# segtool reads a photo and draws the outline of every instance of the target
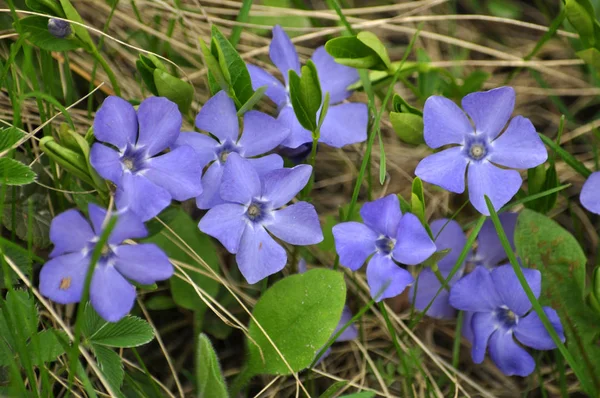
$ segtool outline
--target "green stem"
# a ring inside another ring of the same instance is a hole
[[[247,21],[248,19],[252,3],[252,0],[244,0],[237,17],[236,21],[242,23]],[[243,27],[241,25],[237,25],[233,27],[231,35],[229,40],[234,47],[236,47],[240,39]]]
[[[459,311],[457,316],[455,333],[453,345],[453,349],[452,364],[455,369],[458,368],[460,356],[460,349],[461,343],[462,329],[464,313],[461,311]]]
[[[91,51],[91,55],[95,58],[102,67],[107,74],[112,86],[116,96],[121,96],[120,86],[119,85],[116,76],[106,61],[98,51],[95,47]]]

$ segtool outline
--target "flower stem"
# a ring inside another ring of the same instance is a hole
[[[102,67],[107,74],[112,86],[116,96],[120,96],[121,94],[120,87],[117,80],[116,76],[109,65],[96,48],[91,48],[91,54],[98,62]]]

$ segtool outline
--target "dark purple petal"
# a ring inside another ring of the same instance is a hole
[[[419,275],[416,282],[412,285],[409,294],[409,301],[414,302],[414,307],[420,311],[424,311],[433,299],[435,299],[425,314],[431,317],[441,319],[453,319],[456,315],[456,311],[449,303],[449,293],[446,289],[442,289],[436,297],[441,285],[438,279],[430,269],[424,269]]]
[[[515,101],[515,93],[513,87],[502,87],[482,92],[477,92],[469,94],[462,99],[462,107],[473,120],[477,134],[483,134],[492,139],[499,135],[506,125],[514,109]]]
[[[239,246],[241,237],[246,224],[245,217],[245,209],[243,205],[227,203],[212,207],[200,221],[199,225],[199,229],[203,232],[219,240],[228,251],[233,254],[237,253]]]
[[[295,114],[291,105],[283,107],[278,116],[277,120],[281,121],[290,131],[290,133],[281,145],[290,148],[296,148],[307,143],[312,142],[312,136],[311,132],[302,127],[297,119]]]
[[[476,260],[488,268],[491,268],[506,262],[502,261],[508,258],[502,246],[492,221],[489,219],[484,222],[477,238],[478,242]],[[511,246],[514,251],[514,235],[518,214],[516,213],[501,213],[499,216],[500,221]]]
[[[51,222],[49,235],[51,240],[55,247],[49,257],[55,257],[66,253],[83,251],[89,241],[93,239],[95,235],[87,220],[82,216],[80,212],[74,209],[70,209],[54,217]]]
[[[195,132],[181,132],[178,138],[172,148],[173,149],[183,146],[191,146],[198,155],[201,168],[204,168],[209,163],[214,160],[217,160],[216,150],[219,143],[209,136]]]
[[[247,160],[235,153],[231,153],[228,157],[224,167],[220,190],[220,194],[222,199],[229,202],[233,202],[243,204],[249,204],[252,199],[258,197],[261,192],[261,182],[257,172]]]
[[[350,96],[353,93],[346,88],[358,81],[359,77],[358,71],[354,68],[342,65],[336,62],[332,56],[328,54],[324,47],[322,46],[316,49],[313,54],[311,59],[315,64],[317,70],[322,92],[324,97],[326,92],[330,92],[330,104],[336,104],[341,102]]]
[[[490,215],[483,195],[487,195],[491,201],[493,206],[496,211],[510,201],[518,191],[522,183],[521,175],[516,171],[501,169],[486,161],[470,163],[468,171],[469,198],[473,206],[483,215]]]
[[[450,251],[443,259],[438,262],[438,266],[441,272],[444,273],[449,272],[457,262],[461,252],[466,244],[467,239],[459,223],[454,220],[443,219],[439,219],[431,222],[430,227],[435,240],[437,251],[441,251],[446,249],[450,249]],[[470,257],[468,253],[467,258]],[[464,261],[461,267],[464,265]]]
[[[243,125],[244,125],[242,135],[237,145],[242,147],[244,156],[251,157],[261,155],[274,149],[290,134],[290,129],[282,122],[262,112],[251,110],[244,114]]]
[[[136,282],[147,285],[170,278],[173,275],[174,269],[167,256],[156,244],[146,243],[147,244],[127,245],[118,246],[114,250],[115,257],[114,262],[115,268],[125,277]]]
[[[167,153],[149,160],[144,175],[147,178],[155,184],[167,190],[174,200],[183,201],[197,196],[202,193],[201,177],[202,173],[202,166],[199,157],[191,147],[185,146],[174,149]]]
[[[90,286],[90,301],[93,307],[102,318],[110,322],[117,322],[130,312],[133,307],[136,295],[135,289],[114,267],[104,264],[97,264]]]
[[[450,144],[459,144],[463,143],[465,135],[472,133],[473,129],[467,117],[464,113],[455,103],[448,99],[440,96],[431,96],[426,100],[423,113],[424,131],[424,139],[428,146],[434,149]]]
[[[273,240],[273,239],[262,226],[248,224],[244,230],[236,257],[237,264],[242,274],[250,285],[258,282],[268,276],[280,271],[285,267],[287,260],[287,256],[283,247]]]
[[[117,207],[121,210],[127,209],[137,214],[142,221],[146,221],[156,216],[171,203],[171,196],[167,190],[158,186],[143,176],[129,173],[124,173],[122,186],[117,192],[116,199]]]
[[[380,253],[376,253],[368,263],[366,275],[372,297],[378,302],[384,299],[394,297],[402,293],[409,284],[413,283],[414,279],[410,273],[395,263],[389,255],[385,256]]]
[[[360,214],[365,224],[374,231],[380,234],[394,239],[398,230],[398,225],[402,216],[398,198],[395,194],[391,194],[371,202],[367,202],[361,207]]]
[[[505,305],[518,316],[522,316],[530,310],[532,305],[520,283],[511,265],[503,265],[492,270],[491,275],[495,288]],[[521,268],[527,282],[537,299],[540,295],[541,291],[541,274],[538,270],[526,268]]]
[[[424,261],[432,255],[436,250],[436,246],[429,236],[426,230],[418,218],[413,213],[406,213],[400,220],[396,236],[396,243],[393,250],[392,255],[395,260],[401,263],[409,265],[415,265]]]
[[[99,141],[109,143],[122,150],[129,144],[133,145],[136,141],[138,132],[138,119],[134,108],[130,103],[119,97],[114,96],[110,96],[105,99],[95,116],[93,125],[94,135]]]
[[[232,99],[223,91],[219,91],[204,104],[197,116],[195,120],[196,127],[212,134],[218,138],[222,142],[228,140],[236,142],[239,134],[239,125],[236,108]]]
[[[556,345],[535,311],[533,311],[523,318],[519,319],[517,326],[514,330],[514,335],[518,341],[525,345],[538,350],[550,350],[556,348]],[[554,329],[563,343],[565,340],[564,331],[559,317],[556,311],[549,307],[543,307],[544,312],[550,321]]]
[[[581,204],[589,211],[596,214],[600,214],[600,172],[593,172],[588,178],[584,184],[581,191],[580,198]]]
[[[451,192],[458,193],[464,192],[465,186],[465,174],[468,162],[468,159],[464,156],[460,147],[453,147],[430,155],[421,160],[417,166],[415,174],[424,181],[437,185]]]
[[[482,363],[485,357],[486,350],[490,337],[498,328],[494,314],[490,312],[478,312],[476,313],[472,313],[471,324],[471,329],[473,337],[471,354],[472,358],[475,363]]]
[[[368,109],[366,104],[360,103],[345,103],[337,105],[330,106],[320,131],[320,137],[318,141],[333,147],[340,148],[347,145],[363,142],[367,139],[368,113]]]
[[[251,64],[247,64],[248,71],[250,75],[252,83],[252,88],[256,90],[261,87],[266,85],[267,87],[265,94],[268,97],[279,106],[287,102],[288,100],[288,95],[285,88],[281,82],[263,69],[257,66]]]
[[[274,170],[280,169],[284,167],[283,159],[279,155],[275,154],[272,154],[258,158],[247,159],[248,161],[254,168],[260,176],[262,176]]]
[[[45,263],[40,272],[40,276],[39,289],[41,294],[60,304],[67,304],[79,302],[82,295],[86,275],[90,262],[90,256],[84,256],[82,252],[77,252],[56,257]]]
[[[116,184],[119,185],[123,174],[123,167],[121,163],[121,154],[114,150],[100,143],[95,143],[92,147],[90,153],[90,162],[92,166],[100,176],[111,181]]]
[[[516,375],[524,377],[529,375],[535,370],[535,362],[531,355],[516,343],[514,340],[512,331],[508,329],[500,329],[491,336],[489,343],[490,356],[496,365],[505,375],[510,376]]]
[[[530,120],[521,116],[517,116],[511,120],[508,127],[504,133],[492,143],[493,150],[490,153],[489,160],[497,164],[508,167],[519,169],[526,169],[538,166],[546,161],[548,157],[547,151]]]
[[[118,218],[114,227],[107,242],[113,245],[122,243],[125,239],[137,239],[147,237],[147,230],[144,224],[139,217],[135,213],[128,211],[120,211],[111,213]],[[89,202],[88,207],[88,212],[92,225],[97,236],[101,236],[104,228],[104,224],[107,213],[106,209],[102,208],[95,204]]]
[[[358,338],[358,331],[355,325],[351,324],[341,333],[336,340],[336,342],[340,342],[353,340]],[[352,313],[346,304],[343,309],[341,317],[338,325],[334,331],[332,335],[334,335],[346,324],[351,321],[353,317]]]
[[[465,311],[484,312],[490,312],[504,304],[501,297],[497,292],[489,270],[484,267],[478,266],[473,271],[457,281],[451,289],[449,299],[450,305],[457,309]]]
[[[359,269],[370,255],[376,251],[375,241],[379,238],[377,233],[365,225],[357,222],[345,222],[337,225],[332,228],[336,249],[339,256],[341,265],[349,268],[354,271]]]
[[[281,72],[287,85],[288,83],[288,71],[293,70],[298,74],[300,74],[300,63],[298,55],[294,46],[286,32],[277,24],[273,29],[273,37],[270,45],[269,52],[270,57],[273,63]]]
[[[221,184],[224,168],[218,161],[211,164],[201,179],[203,191],[196,199],[196,204],[199,209],[209,209],[224,202],[220,195]]]
[[[180,133],[182,122],[182,116],[176,104],[164,97],[151,97],[143,100],[138,109],[139,135],[136,147],[146,148],[147,152],[150,157],[166,149],[175,143]]]
[[[309,165],[299,165],[292,168],[286,168],[272,171],[267,173],[263,176],[262,193],[262,197],[270,201],[274,209],[276,209],[286,204],[293,199],[296,194],[307,184],[312,172],[312,167]]]
[[[273,212],[273,222],[264,226],[269,232],[285,242],[295,245],[311,245],[319,243],[323,240],[323,235],[318,216],[316,211],[313,205],[306,202],[298,202],[283,209]]]

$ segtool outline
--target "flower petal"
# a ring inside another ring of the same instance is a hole
[[[146,244],[128,245],[117,246],[114,250],[114,254],[116,255],[114,267],[125,277],[136,282],[147,285],[170,278],[173,275],[174,269],[167,256],[159,247],[151,243],[144,243]]]
[[[312,173],[312,167],[309,165],[299,165],[292,168],[286,168],[272,171],[265,174],[262,179],[262,197],[270,200],[274,210],[286,204],[293,199],[296,194],[305,187]]]
[[[491,272],[491,276],[496,289],[504,304],[518,316],[522,316],[530,310],[532,305],[520,283],[511,265],[504,265],[496,268]],[[525,268],[521,268],[527,282],[537,299],[540,295],[541,291],[541,274],[538,270]]]
[[[203,191],[196,199],[196,204],[199,209],[209,209],[224,202],[220,195],[220,191],[224,167],[217,161],[211,164],[201,179]]]
[[[552,339],[535,311],[533,311],[519,321],[514,331],[515,338],[523,344],[537,350],[550,350],[556,348],[556,345]],[[565,340],[564,331],[559,317],[556,311],[549,307],[543,307],[544,312],[547,316],[554,329],[563,343]]]
[[[501,297],[496,290],[490,271],[484,267],[478,266],[473,271],[457,281],[451,289],[449,299],[450,305],[457,309],[465,311],[484,312],[490,312],[504,304]]]
[[[526,169],[538,166],[546,161],[548,157],[547,151],[530,120],[521,116],[517,116],[511,120],[508,127],[504,133],[492,143],[492,150],[488,160],[500,165],[517,169]]]
[[[494,314],[490,312],[478,312],[476,313],[472,313],[471,324],[471,330],[473,338],[472,341],[472,348],[471,353],[473,361],[478,364],[483,362],[490,337],[498,328]]]
[[[358,331],[355,325],[351,324],[341,333],[336,340],[336,342],[340,342],[353,340],[358,338]],[[343,309],[341,317],[337,327],[334,331],[332,335],[334,335],[346,324],[352,320],[353,316],[352,312],[351,312],[349,307],[346,304]]]
[[[90,162],[92,166],[100,176],[111,181],[117,185],[120,183],[123,173],[123,168],[121,162],[121,155],[116,151],[100,143],[95,143],[92,147],[90,153]]]
[[[596,214],[600,214],[600,172],[593,172],[588,178],[584,184],[581,191],[580,198],[581,204],[589,211]]]
[[[473,132],[473,128],[464,112],[453,102],[446,98],[439,96],[431,96],[426,100],[423,113],[424,131],[424,139],[428,146],[434,149],[450,144],[459,144],[463,143],[465,135],[469,134]]]
[[[354,271],[358,270],[362,266],[369,256],[376,251],[376,247],[375,243],[378,237],[377,233],[362,223],[354,222],[345,222],[335,225],[332,229],[336,250],[340,258],[340,263],[344,266]]]
[[[239,125],[236,108],[232,99],[223,91],[219,91],[204,104],[197,116],[195,120],[196,127],[212,134],[218,138],[222,142],[228,140],[236,142],[239,134]]]
[[[283,123],[290,131],[290,133],[287,137],[281,144],[282,146],[290,148],[296,148],[307,143],[312,142],[312,136],[311,132],[302,127],[297,119],[295,114],[291,105],[282,107],[277,119]]]
[[[367,202],[361,207],[360,214],[364,223],[375,232],[388,237],[395,238],[398,229],[398,225],[402,216],[398,198],[395,194],[391,194],[371,202]]]
[[[52,242],[55,246],[49,257],[55,257],[66,253],[82,251],[86,246],[95,236],[90,225],[80,212],[74,209],[70,209],[54,217],[51,222],[49,235]]]
[[[214,160],[217,160],[216,150],[219,145],[219,143],[210,136],[195,132],[181,132],[178,138],[172,148],[173,149],[184,146],[191,146],[198,155],[201,168],[204,168],[209,163]]]
[[[67,304],[79,302],[81,299],[86,275],[90,262],[90,256],[84,256],[82,252],[77,252],[56,257],[45,263],[40,272],[39,290],[42,295],[60,304]]]
[[[221,198],[226,201],[244,204],[249,204],[253,198],[258,197],[261,191],[261,183],[259,175],[248,161],[236,153],[231,153],[228,157],[224,167],[220,190]]]
[[[442,274],[449,273],[456,263],[457,262],[461,252],[466,244],[467,239],[459,223],[454,220],[442,219],[432,221],[430,227],[435,240],[435,244],[438,252],[439,251],[450,249],[450,252],[442,259],[438,262],[438,266]],[[465,265],[464,264],[461,264],[461,268]]]
[[[462,336],[468,341],[472,344],[473,344],[474,338],[473,332],[472,321],[473,316],[478,313],[468,311],[464,311],[463,313]]]
[[[470,163],[468,171],[469,198],[473,206],[483,215],[490,215],[484,197],[486,194],[490,199],[495,210],[498,210],[512,199],[519,189],[522,183],[521,175],[516,171],[501,169],[486,161]]]
[[[270,58],[275,66],[281,71],[287,86],[288,82],[288,71],[293,70],[298,74],[300,74],[300,63],[298,55],[294,46],[286,32],[279,25],[273,26],[273,37],[269,49]]]
[[[243,149],[244,156],[251,157],[261,155],[276,148],[290,133],[290,129],[282,122],[262,112],[251,110],[244,114],[243,130],[242,135],[238,143]]]
[[[158,186],[143,176],[129,173],[124,173],[122,186],[117,192],[116,199],[117,209],[128,209],[137,214],[142,221],[146,221],[156,216],[171,203],[171,196],[167,190]]]
[[[256,90],[261,87],[266,85],[267,87],[265,94],[279,106],[287,102],[288,100],[288,95],[285,88],[281,82],[263,69],[253,64],[247,64],[248,71],[250,75],[253,89]]]
[[[315,64],[317,70],[322,92],[324,97],[326,92],[330,92],[330,104],[336,104],[341,102],[351,95],[352,91],[347,90],[347,87],[358,81],[359,77],[358,71],[354,68],[337,63],[332,56],[327,53],[324,46],[320,46],[314,52],[311,59]]]
[[[173,145],[179,136],[182,123],[182,116],[176,104],[164,97],[151,97],[143,100],[138,109],[139,131],[139,136],[136,147],[146,147],[149,158]]]
[[[465,174],[468,162],[468,159],[463,155],[461,147],[453,147],[430,155],[421,160],[416,169],[415,174],[424,181],[437,185],[451,192],[458,193],[464,192],[465,186]]]
[[[367,105],[362,103],[345,103],[337,105],[330,106],[320,131],[320,140],[318,141],[333,147],[340,148],[347,145],[363,142],[367,139],[367,129],[369,116]]]
[[[490,356],[496,365],[505,375],[510,376],[516,375],[524,377],[529,375],[535,370],[535,362],[531,355],[517,344],[514,340],[512,331],[509,329],[500,329],[491,336],[489,343]]]
[[[120,149],[124,150],[128,144],[135,144],[138,132],[138,120],[135,110],[131,104],[122,98],[115,96],[109,96],[104,101],[102,105],[95,115],[93,126],[95,136],[97,140],[111,144]]]
[[[97,264],[90,286],[90,301],[93,307],[102,318],[110,322],[117,322],[130,312],[133,307],[136,295],[134,287],[112,266],[101,264]]]
[[[506,86],[482,92],[477,92],[469,94],[462,99],[462,107],[473,120],[477,134],[483,134],[492,139],[499,135],[506,125],[514,109],[515,101],[515,93],[513,88]]]
[[[414,307],[421,312],[433,301],[426,314],[431,317],[441,319],[453,319],[456,315],[456,311],[449,303],[449,293],[446,289],[442,289],[438,295],[441,284],[433,272],[429,269],[423,269],[419,275],[416,281],[411,287],[409,294],[409,301],[414,302]]]
[[[258,158],[252,158],[247,160],[254,168],[260,176],[262,176],[274,170],[280,169],[284,167],[283,159],[279,155],[275,154],[272,154]]]
[[[118,217],[117,221],[108,239],[108,243],[113,245],[120,244],[127,239],[137,239],[146,237],[148,233],[144,224],[138,215],[130,211],[119,211],[117,212],[113,212],[112,215]],[[88,203],[88,211],[96,236],[101,236],[104,229],[104,223],[107,214],[107,210],[93,203]]]
[[[179,201],[183,201],[197,196],[202,193],[201,177],[202,173],[202,167],[199,157],[191,147],[184,146],[175,149],[165,154],[149,159],[147,169],[143,174],[152,182],[168,191],[172,198]]]
[[[392,255],[395,260],[403,264],[414,265],[421,263],[431,256],[436,250],[436,246],[429,236],[426,230],[419,219],[413,213],[406,213],[400,220],[396,236],[396,243],[393,250]]]
[[[287,256],[283,247],[273,240],[273,239],[262,226],[247,224],[241,238],[239,250],[236,255],[236,261],[241,272],[249,284],[253,284],[281,270],[285,267],[287,260]]]
[[[370,288],[371,296],[378,302],[384,299],[394,297],[402,293],[406,288],[410,284],[414,281],[412,275],[393,261],[390,256],[385,256],[380,253],[376,253],[371,259],[367,266],[367,281]]]
[[[506,263],[505,259],[507,258],[492,221],[489,219],[484,222],[477,238],[478,242],[476,260],[485,266],[490,269],[498,265]],[[499,217],[501,224],[514,251],[515,250],[514,241],[514,235],[518,214],[516,213],[500,213]]]
[[[323,240],[323,235],[318,216],[316,211],[313,205],[306,202],[298,202],[283,209],[273,212],[273,222],[265,226],[269,232],[285,242],[295,245],[311,245],[319,243]]]
[[[198,226],[201,231],[219,240],[228,251],[233,254],[237,253],[242,235],[246,224],[244,215],[246,210],[243,205],[227,203],[218,205],[210,209],[200,221]]]

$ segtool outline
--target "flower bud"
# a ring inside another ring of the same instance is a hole
[[[59,39],[63,39],[71,35],[72,31],[69,22],[59,19],[51,18],[48,22],[48,31],[54,36]]]

